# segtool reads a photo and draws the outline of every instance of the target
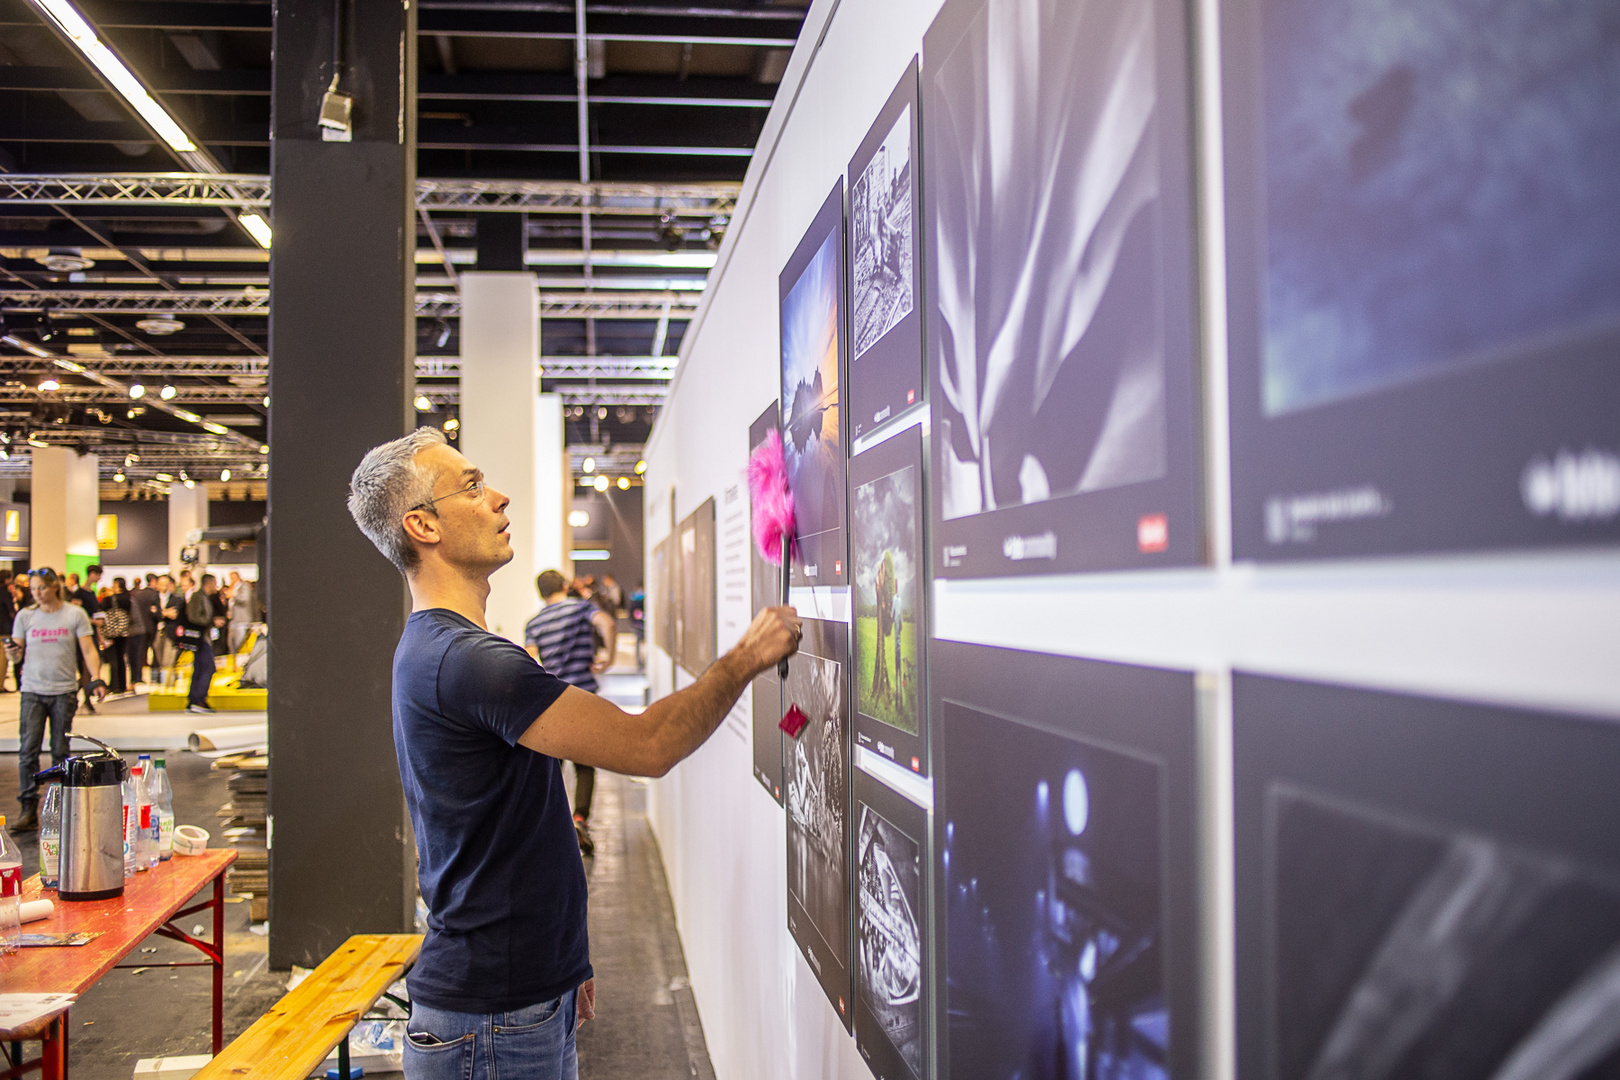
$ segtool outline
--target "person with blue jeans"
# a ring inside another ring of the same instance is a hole
[[[181,650],[192,651],[194,663],[188,694],[187,712],[212,715],[215,711],[207,702],[216,668],[211,639],[215,627],[225,624],[223,616],[218,615],[212,600],[218,589],[217,578],[211,574],[204,574],[199,585],[178,602],[171,600],[171,606],[164,611],[165,617],[174,620],[178,628],[177,642]]]
[[[425,428],[369,451],[351,478],[349,508],[360,529],[406,577],[413,605],[396,652],[393,670],[393,732],[403,786],[417,841],[420,891],[428,909],[426,939],[408,980],[411,1002],[403,1066],[408,1080],[494,1080],[501,1075],[536,1080],[575,1080],[577,1025],[595,1017],[596,996],[586,929],[586,882],[561,771],[562,759],[633,775],[661,776],[712,735],[753,677],[795,651],[802,631],[794,609],[779,606],[760,612],[737,645],[691,685],[634,715],[553,675],[515,643],[488,632],[485,613],[491,574],[514,558],[505,509],[509,501],[435,429]]]
[[[77,707],[80,656],[91,678],[87,692],[99,701],[106,696],[106,685],[100,678],[100,660],[90,619],[82,607],[64,602],[62,581],[51,567],[30,571],[29,586],[36,605],[16,614],[11,635],[6,638],[6,654],[13,664],[22,665],[19,758],[19,800],[22,810],[10,830],[16,832],[32,831],[38,828],[36,774],[47,721],[50,727],[53,764],[60,763],[68,754],[68,735]]]

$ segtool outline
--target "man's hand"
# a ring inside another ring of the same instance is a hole
[[[582,1025],[584,1022],[595,1018],[595,997],[594,978],[582,984],[578,989],[577,1004],[576,1011],[578,1024]]]
[[[745,631],[735,648],[736,652],[746,660],[755,675],[770,669],[797,651],[802,637],[802,620],[792,606],[777,606],[763,609]]]
[[[108,689],[104,681],[98,678],[91,680],[88,688],[91,695],[98,704],[104,701],[108,693]]]

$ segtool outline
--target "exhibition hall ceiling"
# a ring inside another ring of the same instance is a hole
[[[78,11],[196,144],[195,152],[172,151],[29,0],[0,0],[0,434],[0,472],[27,473],[26,441],[68,444],[102,452],[103,480],[137,484],[184,467],[213,479],[223,467],[259,474],[267,432],[269,253],[253,233],[270,215],[271,4],[266,0],[76,0]],[[577,476],[583,459],[635,461],[658,410],[808,3],[730,0],[702,4],[427,0],[419,12],[417,283],[418,406],[424,422],[444,425],[458,410],[459,273],[476,268],[479,229],[522,217],[525,258],[541,292],[543,389],[563,393]]]

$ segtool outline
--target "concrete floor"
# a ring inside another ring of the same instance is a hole
[[[604,772],[599,775],[593,815],[596,855],[586,863],[591,893],[590,930],[598,993],[598,1019],[583,1028],[579,1037],[580,1075],[587,1080],[709,1078],[714,1076],[697,1015],[658,850],[645,815],[645,785]],[[79,1080],[129,1080],[139,1058],[204,1053],[209,1049],[210,986],[206,968],[111,972],[81,998],[73,1010],[70,1040],[73,1074]],[[247,902],[227,904],[225,1035],[229,1042],[282,996],[289,973],[266,969],[267,938],[249,931]],[[168,767],[176,793],[176,819],[218,832],[214,810],[227,799],[224,775],[209,771],[209,760],[182,750],[168,754]],[[190,960],[198,954],[185,945],[153,936],[128,961]],[[0,754],[0,811],[15,815],[18,779],[15,754]],[[38,867],[33,835],[14,836],[23,850],[25,871]]]

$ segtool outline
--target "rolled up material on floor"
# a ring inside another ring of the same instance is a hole
[[[206,830],[192,825],[180,825],[175,830],[173,836],[173,851],[174,855],[190,856],[200,854],[206,850],[210,835]]]
[[[188,735],[188,748],[193,751],[230,750],[247,748],[266,744],[268,740],[267,721],[258,723],[199,730]]]
[[[19,903],[19,916],[21,924],[47,919],[54,912],[54,904],[48,899],[40,899]]]

